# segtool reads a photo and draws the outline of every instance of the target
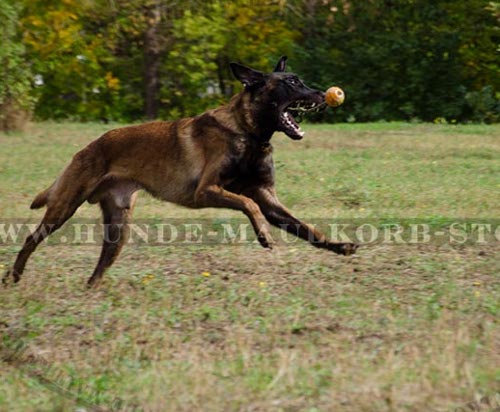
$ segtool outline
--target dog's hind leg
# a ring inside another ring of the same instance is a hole
[[[15,261],[13,268],[7,272],[3,278],[3,283],[7,283],[11,275],[15,283],[19,281],[30,256],[44,239],[62,226],[75,212],[82,203],[89,197],[103,174],[102,159],[93,157],[84,150],[75,155],[73,160],[53,184],[35,199],[35,207],[48,206],[45,214],[36,230],[26,238],[25,242]]]
[[[136,196],[137,187],[125,184],[114,188],[105,194],[99,201],[102,210],[104,229],[104,235],[103,244],[99,260],[95,269],[88,281],[88,287],[95,287],[101,280],[106,269],[110,267],[116,259],[129,236],[129,225]]]
[[[21,250],[18,254],[12,270],[7,271],[3,279],[3,283],[7,283],[11,275],[15,283],[19,281],[24,270],[28,259],[42,241],[48,236],[58,229],[73,215],[76,210],[83,202],[82,196],[80,191],[76,191],[70,202],[66,202],[64,198],[59,198],[54,202],[49,203],[47,210],[39,225],[33,233],[27,237]]]

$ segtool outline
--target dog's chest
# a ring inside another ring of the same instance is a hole
[[[272,145],[268,142],[257,142],[247,138],[241,137],[232,142],[230,149],[230,159],[231,166],[239,172],[242,173],[253,171],[261,167],[263,163],[267,163],[271,159],[273,150]]]
[[[238,181],[256,181],[272,179],[273,174],[272,145],[267,142],[256,142],[251,139],[239,138],[233,141],[230,147],[229,154],[226,165],[221,175],[223,181],[227,184],[234,183]]]

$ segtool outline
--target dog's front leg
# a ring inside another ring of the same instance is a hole
[[[347,255],[354,254],[359,245],[351,243],[335,242],[327,239],[325,235],[312,226],[301,221],[293,216],[288,210],[277,198],[274,188],[259,188],[250,192],[249,195],[260,207],[266,218],[271,224],[310,242],[314,246],[330,250],[338,254]]]
[[[261,245],[266,248],[272,248],[273,240],[270,234],[268,223],[258,205],[251,198],[228,191],[218,185],[214,184],[198,188],[195,195],[195,203],[197,207],[210,207],[227,208],[239,210],[246,214],[252,224],[254,230]]]

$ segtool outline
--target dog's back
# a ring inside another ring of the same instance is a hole
[[[162,199],[183,204],[192,203],[191,196],[179,196],[186,193],[186,188],[194,185],[203,167],[202,143],[192,136],[193,118],[172,122],[154,122],[120,128],[109,131],[75,154],[72,160],[52,185],[37,195],[31,205],[32,209],[48,206],[62,196],[69,202],[74,199],[66,195],[71,191],[80,199],[95,203],[99,201],[99,194],[110,188],[110,183],[124,181],[135,182],[137,188],[142,188]]]

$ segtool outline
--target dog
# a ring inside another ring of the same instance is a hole
[[[106,269],[114,262],[128,237],[130,219],[138,191],[142,189],[159,199],[191,208],[215,207],[240,210],[249,218],[259,242],[265,249],[273,246],[268,224],[282,228],[316,246],[345,256],[356,252],[357,244],[330,241],[312,226],[298,220],[278,200],[275,189],[275,178],[270,139],[276,131],[282,132],[295,141],[305,136],[294,116],[304,111],[325,107],[325,93],[306,86],[296,74],[285,72],[287,57],[282,56],[272,73],[264,73],[237,63],[229,64],[234,75],[245,87],[226,104],[197,116],[174,121],[160,121],[110,130],[77,153],[69,164],[51,186],[37,195],[31,205],[32,210],[46,206],[46,213],[35,231],[27,237],[12,268],[4,276],[4,284],[11,277],[15,283],[19,281],[29,257],[44,238],[62,226],[86,200],[92,204],[99,203],[102,211],[105,235],[99,260],[87,284],[91,288],[100,282]]]

